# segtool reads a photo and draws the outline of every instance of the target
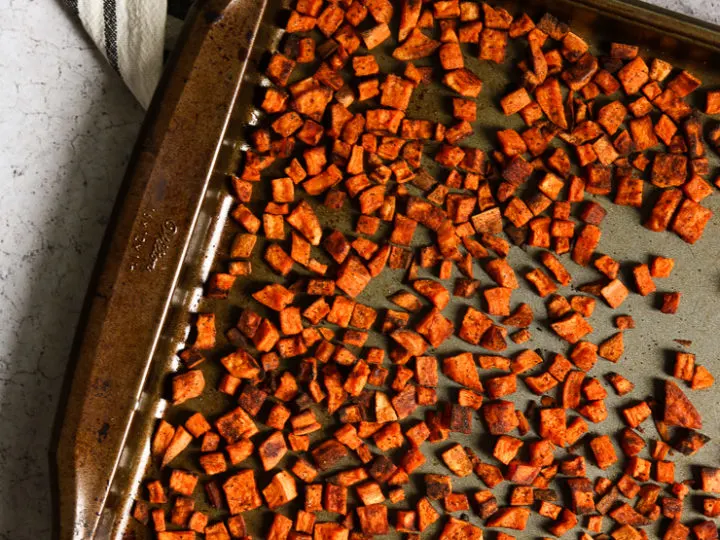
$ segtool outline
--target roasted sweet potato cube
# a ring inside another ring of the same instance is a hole
[[[581,389],[585,374],[581,371],[573,370],[568,373],[565,378],[562,390],[562,403],[564,408],[577,408],[580,403],[581,395]]]
[[[557,285],[540,269],[535,269],[525,274],[525,278],[534,286],[537,292],[541,297],[545,297],[557,290]]]
[[[174,375],[172,382],[173,404],[177,405],[183,402],[201,395],[205,387],[205,380],[202,371],[195,369],[179,375]]]
[[[435,510],[427,497],[423,497],[417,504],[416,510],[417,512],[417,529],[421,532],[434,523],[441,517],[436,510]]]
[[[626,93],[629,95],[633,94],[639,91],[642,86],[650,79],[648,66],[645,63],[640,57],[635,57],[618,72],[618,77],[621,82]]]
[[[634,266],[633,273],[637,290],[640,295],[645,296],[655,291],[656,287],[651,277],[649,267],[645,264]]]
[[[405,110],[409,103],[414,86],[411,82],[390,73],[381,85],[381,105],[401,110]]]
[[[508,433],[517,427],[518,423],[513,402],[501,401],[486,403],[480,408],[489,430],[493,434],[500,435]]]
[[[641,152],[653,147],[659,143],[655,133],[652,121],[649,115],[629,120],[629,127],[634,144],[635,150]]]
[[[572,507],[574,512],[579,515],[594,513],[595,509],[595,504],[593,500],[593,492],[592,485],[589,479],[585,478],[569,478],[567,482],[571,492],[572,500]]]
[[[453,112],[453,117],[457,119],[469,122],[473,122],[476,120],[477,112],[477,105],[473,100],[458,98],[452,98]]]
[[[652,167],[651,180],[655,186],[663,188],[683,185],[687,178],[687,156],[676,154],[659,154],[655,156]]]
[[[569,315],[568,315],[562,319],[551,324],[552,329],[562,338],[572,344],[576,343],[586,335],[594,330],[592,327],[579,313],[574,313]]]
[[[466,495],[458,493],[452,493],[444,498],[444,504],[446,512],[451,512],[466,511],[470,510],[470,507],[468,499]],[[460,523],[465,524],[465,521]]]
[[[703,499],[703,514],[707,517],[717,517],[720,513],[720,499],[712,498],[713,497],[708,497]]]
[[[614,279],[601,289],[601,295],[606,301],[610,307],[615,308],[619,307],[627,297],[629,293],[628,290],[622,282],[618,279]]]
[[[459,69],[464,67],[463,55],[458,42],[446,42],[448,43],[443,43],[439,49],[439,57],[441,65],[445,70],[450,70]]]
[[[409,61],[427,57],[434,53],[440,47],[441,43],[426,36],[416,27],[411,30],[406,40],[398,47],[393,51],[392,56],[398,60]]]
[[[595,344],[585,341],[579,341],[572,350],[570,354],[570,358],[575,365],[584,371],[589,371],[595,364],[597,360],[597,352],[598,348]]]
[[[493,399],[509,395],[515,392],[517,388],[517,382],[515,373],[510,375],[494,377],[486,380],[483,385],[489,397]]]
[[[517,156],[523,154],[527,151],[527,145],[521,136],[515,130],[509,129],[497,131],[498,140],[504,154],[509,157]]]
[[[538,434],[542,437],[561,447],[565,445],[566,419],[565,409],[561,408],[547,408],[540,410],[540,425]]]
[[[685,199],[680,205],[680,207],[672,222],[672,230],[682,239],[687,243],[694,244],[702,235],[707,223],[713,215],[712,211],[689,199]]]
[[[695,175],[682,186],[683,191],[688,198],[697,203],[698,203],[710,195],[714,191],[711,185],[699,176]]]
[[[146,487],[148,491],[148,499],[150,503],[163,504],[167,502],[167,497],[164,489],[161,482],[157,480],[146,483]]]
[[[578,408],[578,412],[593,423],[600,423],[607,419],[608,413],[604,400],[597,400],[593,401],[590,401],[582,405]]]
[[[452,493],[452,481],[450,476],[435,474],[427,474],[423,477],[427,497],[434,500],[439,500],[443,499]]]
[[[521,531],[525,530],[530,514],[530,509],[522,507],[505,507],[498,510],[485,524],[489,527],[502,527]]]
[[[664,421],[667,424],[673,426],[682,426],[691,429],[702,429],[702,423],[701,416],[684,393],[674,382],[667,380],[665,383],[665,396]]]
[[[506,51],[508,40],[508,36],[507,32],[490,28],[486,26],[480,34],[480,51],[479,58],[482,60],[488,60],[498,64],[504,63]]]
[[[587,224],[582,229],[577,239],[572,252],[572,258],[574,261],[582,266],[587,266],[591,259],[595,249],[599,243],[601,232],[597,226],[592,224]]]
[[[510,338],[514,343],[519,344],[527,342],[531,339],[531,334],[529,330],[525,329],[521,329],[511,334]]]
[[[562,507],[547,501],[542,501],[538,510],[538,512],[541,516],[546,517],[552,519],[556,519],[560,514],[562,510]]]
[[[675,472],[674,463],[669,461],[656,461],[655,464],[655,481],[662,483],[668,483],[672,484],[674,481]]]
[[[501,99],[500,104],[505,115],[510,115],[519,112],[531,103],[532,101],[526,89],[525,88],[521,88],[512,92]]]
[[[693,376],[690,382],[690,387],[694,390],[706,389],[712,387],[714,383],[714,378],[712,374],[704,366],[698,365],[695,368]]]
[[[651,415],[651,410],[647,403],[643,401],[634,406],[625,408],[621,411],[626,422],[630,427],[635,428]]]
[[[338,270],[336,284],[344,292],[353,298],[359,295],[365,288],[371,279],[371,275],[367,269],[357,257],[353,256],[349,256],[341,265]]]
[[[465,451],[461,445],[457,444],[444,451],[441,455],[442,460],[451,471],[458,476],[462,477],[470,475],[474,469]]]
[[[616,373],[611,373],[607,375],[608,382],[609,381],[615,390],[618,395],[624,395],[632,391],[634,384],[620,375]]]
[[[517,227],[522,227],[528,223],[533,217],[533,215],[523,200],[517,197],[513,197],[507,205],[503,214],[510,222]]]
[[[554,293],[548,300],[546,305],[548,317],[552,320],[555,320],[561,318],[571,312],[573,310],[565,297]]]
[[[651,215],[644,224],[647,229],[658,232],[666,230],[670,223],[675,212],[683,197],[681,190],[675,188],[663,191],[654,206]]]
[[[487,487],[491,488],[503,482],[504,478],[502,473],[499,468],[491,464],[483,463],[478,461],[474,466],[474,471],[480,478]],[[475,498],[478,503],[484,503],[488,501],[493,501],[488,505],[483,504],[479,510],[489,510],[486,516],[483,511],[477,512],[484,517],[491,515],[497,508],[497,504],[494,498],[486,497],[492,493],[488,492],[479,492],[475,494]]]
[[[463,68],[447,72],[444,76],[442,80],[444,84],[464,97],[476,98],[482,89],[482,81],[473,73],[467,69]]]
[[[311,452],[313,458],[318,466],[322,470],[328,470],[332,468],[348,454],[347,449],[339,442],[331,440],[327,440],[316,447]]]
[[[600,344],[598,348],[598,353],[601,357],[613,362],[617,362],[624,352],[624,344],[622,332],[618,332]]]
[[[507,333],[504,327],[496,325],[492,325],[483,335],[480,342],[480,346],[492,351],[502,351],[507,348],[506,337]]]
[[[285,110],[288,98],[288,96],[285,92],[273,87],[269,87],[266,91],[261,107],[266,113],[273,114],[279,113]]]
[[[366,55],[362,56],[353,56],[352,61],[353,70],[356,76],[360,77],[378,74],[380,69],[374,56],[372,55]]]

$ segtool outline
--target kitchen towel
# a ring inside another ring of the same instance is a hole
[[[148,107],[162,71],[166,25],[168,17],[168,0],[63,0],[69,9],[79,18],[85,29],[112,67],[124,81],[143,107]]]

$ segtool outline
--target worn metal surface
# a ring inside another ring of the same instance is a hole
[[[148,462],[148,438],[169,394],[165,375],[178,365],[174,353],[184,345],[192,318],[187,313],[214,311],[217,315],[219,345],[201,366],[208,388],[215,388],[222,373],[217,359],[233,349],[221,333],[234,325],[243,306],[263,311],[248,295],[267,282],[283,282],[262,263],[263,240],[259,238],[251,279],[236,283],[229,301],[202,299],[202,285],[209,271],[225,270],[231,237],[239,228],[225,220],[232,203],[226,176],[236,170],[248,130],[263,116],[256,108],[264,76],[260,75],[268,54],[282,42],[278,26],[284,5],[261,10],[244,8],[261,22],[242,87],[224,138],[221,124],[194,132],[194,143],[211,148],[223,142],[215,170],[203,192],[211,161],[189,173],[187,153],[173,148],[167,163],[177,174],[164,176],[166,190],[180,189],[189,204],[156,210],[154,223],[183,223],[161,269],[184,257],[176,287],[168,274],[162,282],[153,281],[154,272],[128,273],[129,241],[143,222],[130,196],[120,212],[84,335],[58,457],[63,538],[71,538],[69,523],[82,533],[92,511],[103,509],[99,538],[118,537],[127,529],[144,539],[146,531],[125,517],[134,497],[148,497],[138,482],[144,474],[167,481],[168,474]],[[720,322],[720,313],[715,308],[720,278],[715,258],[720,249],[717,219],[712,220],[702,240],[692,247],[670,233],[658,234],[642,229],[639,211],[615,206],[604,198],[600,201],[609,210],[598,251],[629,263],[646,262],[653,253],[678,259],[672,278],[657,281],[659,291],[682,290],[681,310],[674,317],[659,313],[652,297],[631,296],[617,312],[599,302],[591,321],[596,330],[590,338],[596,343],[613,333],[612,318],[619,312],[633,315],[639,328],[625,333],[626,353],[617,366],[601,359],[590,374],[599,377],[610,371],[619,371],[637,385],[627,400],[608,395],[609,419],[591,432],[614,433],[623,426],[618,407],[659,392],[659,384],[668,374],[669,351],[679,349],[673,338],[691,339],[699,363],[717,367],[714,330]],[[553,1],[533,0],[519,3],[497,2],[515,13],[525,9],[536,17],[548,10],[571,25],[572,30],[590,42],[593,52],[606,54],[610,40],[640,44],[643,58],[661,57],[700,76],[706,88],[720,84],[720,33],[716,28],[642,5],[607,0]],[[507,63],[500,66],[476,60],[470,46],[466,65],[485,82],[478,103],[477,134],[462,144],[490,150],[497,128],[523,128],[519,117],[506,118],[498,108],[499,98],[518,84],[519,73],[511,66],[525,54],[513,43]],[[519,347],[509,342],[508,356],[525,348],[567,353],[567,346],[548,329],[543,301],[525,285],[513,295],[513,303],[529,302],[538,317],[531,327],[533,340]],[[446,122],[451,121],[450,90],[438,84],[416,89],[407,116]],[[168,421],[182,423],[197,409],[211,419],[235,405],[234,398],[209,390],[204,396],[167,411]],[[381,309],[392,306],[385,297],[403,287],[403,272],[386,269],[357,300]],[[720,435],[720,414],[712,391],[689,392],[702,414],[708,436]],[[676,479],[697,477],[697,465],[718,464],[715,440],[693,458],[676,457]],[[168,115],[148,122],[146,133],[160,141],[175,121],[202,121],[204,113],[173,115],[171,108],[161,108]],[[323,227],[351,232],[358,213],[347,206],[341,213],[317,208]],[[451,435],[452,440],[475,448],[486,458],[493,444],[477,416],[472,436]],[[122,433],[132,410],[136,410],[107,502],[92,500],[110,478]],[[139,154],[129,172],[131,193],[153,193],[146,185],[148,165]],[[230,17],[225,17],[226,33],[214,41],[221,59],[233,58],[241,31],[229,32]],[[509,259],[517,271],[537,266],[535,250],[512,249]],[[252,533],[262,538],[269,524],[269,511],[259,510],[245,515]],[[395,42],[387,42],[376,50],[384,72],[399,71],[401,64],[390,57]],[[193,444],[172,466],[198,471],[198,445]],[[418,472],[446,471],[438,457],[445,443],[428,448],[428,462]],[[577,285],[598,278],[597,272],[579,267],[563,257]],[[436,351],[441,356],[464,350],[480,351],[453,336]],[[534,514],[522,537],[546,536],[547,520]],[[475,476],[453,480],[455,491],[470,493],[483,485]],[[260,184],[250,205],[259,215],[269,195],[269,186]],[[165,85],[166,98],[179,95],[182,85],[177,74],[183,58]],[[207,507],[201,486],[197,487],[197,508],[218,519],[226,515]],[[523,410],[530,400],[539,401],[521,385],[513,400]],[[466,304],[480,305],[479,298],[456,301],[447,311],[457,324],[457,311]],[[440,402],[454,397],[457,386],[450,382],[437,389]],[[699,494],[691,494],[685,518],[697,517]],[[121,288],[138,304],[110,305]],[[257,469],[261,487],[268,477],[253,457],[242,465]],[[619,465],[604,473],[589,464],[589,477],[619,474]],[[191,234],[193,202],[202,198],[199,214]],[[112,334],[106,348],[99,347],[99,334],[105,330]],[[383,345],[385,338],[374,332],[367,345]],[[253,25],[240,16],[232,23],[245,30]],[[180,232],[189,234],[186,254],[180,248]],[[199,17],[193,24],[207,31],[209,18]],[[146,359],[153,357],[138,399]],[[716,213],[720,208],[716,196],[705,201]],[[692,105],[701,106],[701,91],[690,96]],[[476,273],[485,285],[491,281],[476,264]],[[493,490],[503,502],[508,485]],[[431,240],[417,231],[418,246]],[[654,438],[654,428],[646,421],[645,434]],[[265,177],[283,176],[275,166]],[[194,97],[215,98],[216,93],[208,91]],[[417,473],[408,492],[419,489]],[[376,238],[384,237],[389,228],[383,224]],[[188,34],[188,44],[193,43],[197,27]],[[280,510],[286,514],[298,506],[288,505]],[[432,172],[433,164],[426,156],[424,164]],[[572,286],[558,292],[573,295]],[[292,465],[292,453],[282,464]],[[405,508],[409,503],[400,503],[390,508]],[[598,106],[611,99],[599,97]],[[98,379],[109,384],[98,389]],[[156,329],[159,340],[152,348]],[[434,155],[431,144],[425,154]]]
[[[257,21],[246,17],[247,1],[210,1],[202,3],[201,13],[187,29],[187,38],[165,79],[163,96],[155,101],[137,145],[128,176],[113,217],[112,235],[105,244],[97,276],[88,300],[82,333],[76,347],[74,373],[68,396],[68,405],[59,419],[61,426],[55,459],[59,494],[57,535],[63,539],[107,538],[103,522],[114,501],[108,490],[111,480],[122,481],[133,461],[117,463],[148,369],[159,339],[177,279],[217,155],[244,70]]]

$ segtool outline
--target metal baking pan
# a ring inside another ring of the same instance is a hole
[[[148,459],[150,436],[158,417],[164,415],[168,393],[166,375],[178,367],[176,354],[188,335],[192,313],[213,311],[217,314],[219,347],[202,366],[208,387],[214,387],[221,376],[215,360],[231,349],[221,333],[231,326],[257,284],[278,280],[257,257],[252,278],[236,284],[228,302],[202,298],[202,286],[210,270],[223,270],[235,224],[225,222],[233,202],[226,178],[237,169],[247,129],[262,116],[256,106],[266,54],[281,42],[283,13],[289,3],[264,0],[209,0],[197,2],[187,20],[179,45],[167,68],[142,129],[105,240],[87,298],[66,383],[65,399],[59,410],[52,462],[56,473],[56,537],[62,539],[146,538],[150,535],[128,516],[134,499],[147,497],[139,483],[145,475],[167,479]],[[700,363],[717,366],[714,330],[720,323],[720,311],[715,306],[720,280],[716,263],[720,245],[717,222],[712,221],[702,240],[692,248],[673,235],[652,233],[641,227],[637,210],[611,205],[599,250],[621,260],[645,262],[650,253],[676,257],[679,262],[672,277],[659,283],[662,290],[682,290],[682,308],[676,316],[661,315],[649,298],[633,295],[622,307],[638,321],[638,328],[626,333],[626,354],[618,366],[596,366],[594,376],[615,369],[636,382],[635,398],[654,394],[659,382],[666,376],[669,352],[679,348],[673,338],[691,339]],[[494,1],[514,13],[527,10],[534,18],[549,10],[589,42],[594,53],[606,49],[611,40],[639,44],[643,58],[660,57],[701,77],[705,88],[720,86],[720,28],[641,3],[612,0]],[[497,107],[499,98],[516,84],[511,66],[518,53],[511,48],[507,63],[500,67],[469,58],[468,65],[485,83],[478,101],[478,133],[465,144],[490,149],[495,130],[503,126],[521,128],[520,119],[504,117]],[[417,91],[407,115],[449,122],[448,90],[433,84]],[[211,419],[231,406],[234,400],[215,391],[167,411],[170,422],[181,422],[197,409]],[[389,307],[386,296],[401,287],[399,273],[386,270],[359,299],[376,307]],[[720,435],[720,410],[711,391],[691,396],[702,412],[707,434]],[[548,331],[541,318],[532,325],[532,348],[565,352],[561,342]],[[613,334],[611,309],[599,305],[592,319],[596,340]],[[478,418],[474,435],[452,437],[486,455],[489,443]],[[351,231],[353,218],[350,212],[320,213],[325,226]],[[600,430],[614,433],[622,423],[617,410],[620,400],[611,393],[607,404],[612,413]],[[252,533],[260,538],[267,531],[267,514],[256,511],[245,516]],[[541,298],[522,288],[513,300],[531,303],[536,314],[545,313]],[[718,464],[715,441],[693,458],[694,464]],[[400,66],[390,56],[394,43],[386,42],[380,50],[381,67],[387,72]],[[533,265],[532,253],[513,248],[510,258],[514,268]],[[188,449],[173,465],[197,471],[197,450]],[[547,535],[544,521],[534,515],[522,537]],[[576,284],[596,279],[595,273],[569,263]],[[687,459],[677,459],[676,478],[691,478],[696,472]],[[469,347],[453,337],[437,351],[441,356]],[[478,480],[471,477],[455,481],[455,490],[480,489]],[[218,519],[225,515],[208,507],[199,487],[198,508]],[[446,470],[432,454],[421,471]],[[684,518],[697,517],[697,497],[692,496]],[[706,202],[716,214],[720,208],[715,196]],[[448,387],[438,388],[439,400],[448,399]],[[520,390],[518,404],[535,398]],[[525,348],[510,344],[506,354]],[[689,100],[700,107],[698,91]],[[599,473],[590,465],[590,478]]]

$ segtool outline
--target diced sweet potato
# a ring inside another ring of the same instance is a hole
[[[533,285],[540,296],[545,297],[557,290],[557,285],[540,269],[535,269],[525,274],[525,278]]]
[[[500,64],[504,62],[508,40],[508,36],[507,32],[491,28],[486,25],[480,35],[480,53],[479,58],[482,60],[488,60]]]
[[[473,73],[467,69],[463,68],[461,69],[454,70],[445,74],[442,80],[444,84],[464,97],[476,98],[482,89],[482,81]]]
[[[708,222],[713,215],[712,211],[689,199],[685,199],[680,205],[680,207],[672,222],[672,230],[677,234],[687,243],[693,244],[701,237]]]
[[[513,403],[505,401],[495,401],[497,402],[486,403],[481,407],[481,411],[490,432],[490,433],[500,435],[508,433],[517,427],[518,421]]]
[[[572,344],[577,342],[593,330],[592,326],[578,313],[574,313],[569,315],[568,315],[562,319],[551,324],[552,329],[562,338]]]
[[[522,507],[505,507],[498,510],[485,524],[489,527],[502,527],[521,531],[525,530],[530,514],[530,509]]]
[[[624,284],[618,279],[614,279],[602,288],[600,292],[602,296],[606,301],[610,307],[615,308],[619,307],[627,297],[629,293]]]
[[[684,393],[674,382],[667,380],[665,383],[665,401],[663,421],[668,425],[686,427],[690,429],[702,429],[702,423],[701,416]]]
[[[469,388],[482,391],[482,388],[476,366],[471,353],[463,353],[452,357],[444,358],[442,368],[443,373],[452,380]]]

